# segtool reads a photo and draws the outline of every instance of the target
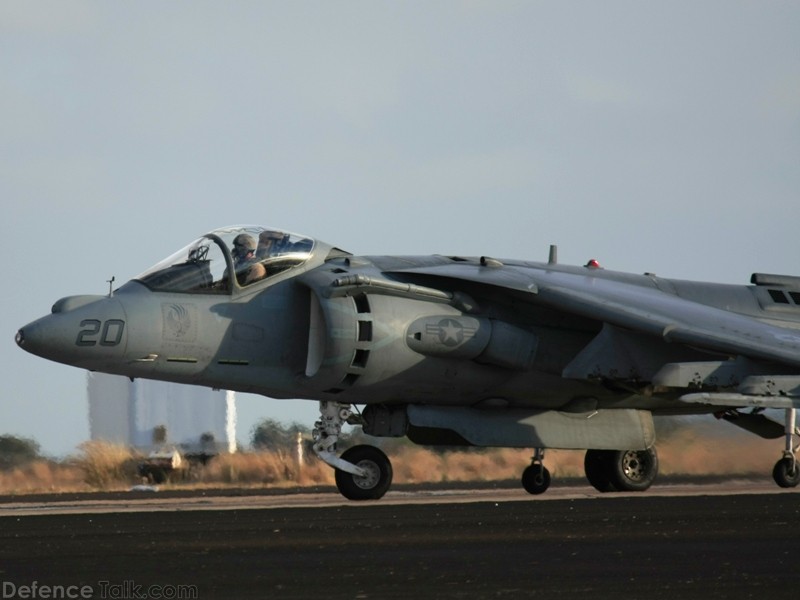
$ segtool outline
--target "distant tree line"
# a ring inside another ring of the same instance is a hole
[[[296,449],[298,433],[304,441],[311,438],[311,431],[308,427],[296,422],[286,425],[272,418],[266,418],[255,425],[251,432],[251,446],[257,450],[279,452],[290,452]]]
[[[8,470],[23,466],[40,458],[40,447],[38,443],[31,439],[7,434],[0,435],[0,470]]]

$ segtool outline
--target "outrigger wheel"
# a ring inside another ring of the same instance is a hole
[[[382,497],[388,490],[392,482],[393,470],[390,461],[384,452],[374,446],[364,445],[358,445],[348,449],[342,454],[341,459],[351,463],[364,470],[367,474],[362,477],[339,469],[335,469],[335,479],[337,487],[342,495],[349,500],[376,500]]]
[[[523,470],[522,479],[522,487],[529,493],[535,495],[544,493],[550,485],[551,481],[551,476],[547,468],[540,464],[532,464]]]
[[[521,481],[523,487],[529,494],[538,495],[544,493],[550,485],[551,481],[551,476],[548,470],[544,467],[543,463],[545,448],[536,448],[534,456],[532,457],[531,464],[523,471]]]
[[[800,468],[793,455],[784,456],[784,457],[777,462],[773,470],[773,478],[779,487],[786,488],[792,488],[797,486],[800,481]]]
[[[797,486],[800,481],[800,465],[797,460],[795,454],[798,448],[794,442],[795,438],[800,432],[796,425],[796,408],[790,408],[785,410],[785,447],[782,458],[777,462],[773,470],[773,478],[777,485],[783,488],[792,488]]]

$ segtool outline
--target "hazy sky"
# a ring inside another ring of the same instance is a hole
[[[610,269],[746,284],[753,271],[800,274],[800,2],[613,2],[396,1],[246,2],[0,1],[0,192],[6,233],[0,238],[4,287],[0,349],[4,398],[0,402],[0,432],[34,437],[49,454],[65,455],[88,436],[85,372],[28,355],[12,341],[18,327],[48,312],[54,301],[66,295],[105,293],[112,274],[120,284],[210,229],[239,222],[269,225],[323,239],[355,253],[452,253],[545,260],[550,243],[558,243],[560,262],[581,263],[594,256]],[[254,420],[267,416],[313,424],[316,404],[240,396],[239,440],[246,441]]]

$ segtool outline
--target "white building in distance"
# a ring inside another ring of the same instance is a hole
[[[175,447],[186,453],[233,453],[236,449],[236,412],[234,392],[144,379],[131,380],[126,377],[89,372],[88,378],[89,416],[90,435],[92,440],[101,440],[133,447],[143,452],[160,451],[167,447]]]

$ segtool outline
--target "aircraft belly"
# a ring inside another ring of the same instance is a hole
[[[570,413],[548,410],[542,411],[520,410],[479,410],[461,407],[422,407],[411,405],[407,410],[411,436],[415,428],[453,431],[472,445],[487,447],[509,447],[532,448],[642,450],[651,447],[655,441],[655,431],[651,414],[647,411],[630,409],[593,411],[585,413]]]

